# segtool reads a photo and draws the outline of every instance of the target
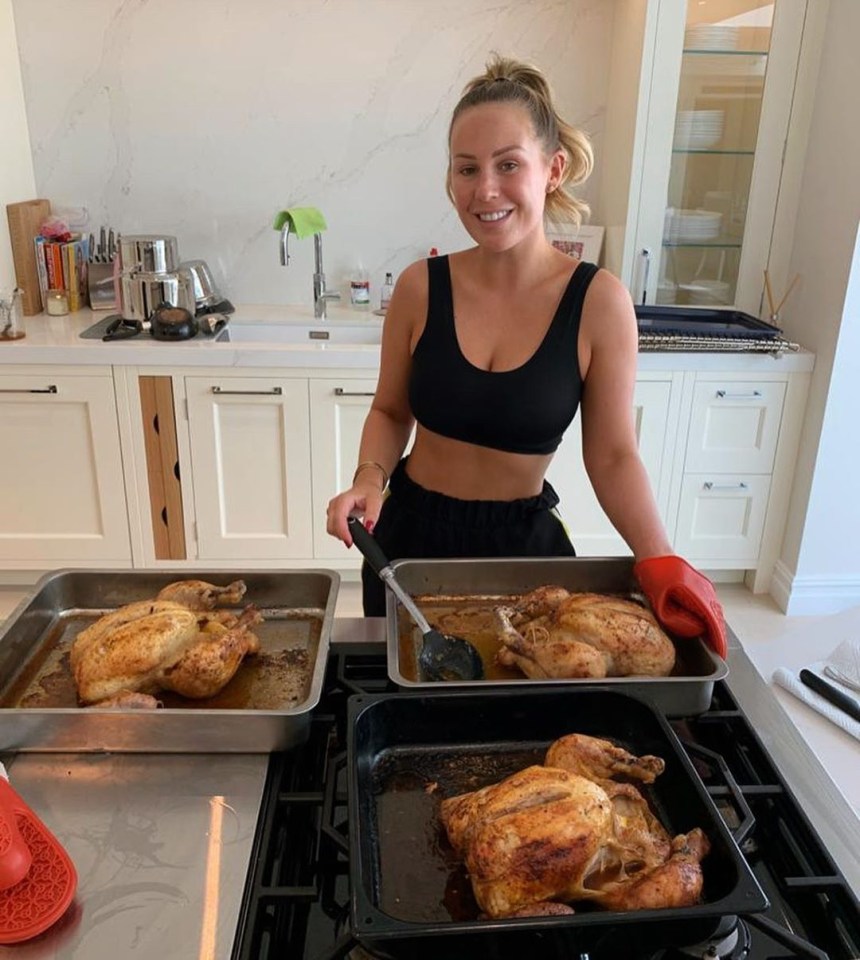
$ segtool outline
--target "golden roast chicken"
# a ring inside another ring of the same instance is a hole
[[[245,583],[238,580],[222,588],[201,581],[188,580],[169,584],[153,599],[128,604],[102,617],[78,635],[71,648],[71,667],[80,700],[87,705],[152,708],[158,705],[153,693],[167,689],[194,700],[214,696],[232,679],[245,655],[258,652],[261,644],[250,628],[262,621],[261,615],[250,605],[238,616],[226,610],[215,610],[218,604],[239,604],[245,593]]]
[[[653,756],[637,757],[603,739],[573,734],[554,742],[548,749],[543,766],[535,765],[482,789],[442,801],[441,818],[452,846],[465,860],[476,900],[485,916],[492,918],[555,915],[574,912],[569,902],[588,900],[606,909],[619,911],[687,906],[699,901],[703,880],[700,862],[709,850],[709,842],[700,828],[671,839],[634,784],[616,780],[619,776],[649,784],[664,770],[664,760]]]
[[[671,673],[675,660],[675,648],[650,611],[639,604],[622,598],[592,593],[571,593],[559,586],[545,586],[523,596],[514,605],[497,607],[495,611],[501,644],[496,660],[504,666],[517,667],[528,677],[535,679],[586,678],[639,675],[648,676],[665,676]]]

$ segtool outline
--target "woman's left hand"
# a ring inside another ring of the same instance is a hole
[[[723,611],[710,580],[677,555],[645,558],[634,565],[633,572],[648,600],[658,621],[669,630],[683,637],[703,636],[708,645],[724,660],[727,656],[727,644]]]

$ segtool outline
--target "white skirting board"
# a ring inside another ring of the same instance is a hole
[[[776,562],[771,583],[770,594],[783,612],[790,616],[825,615],[840,612],[851,607],[860,605],[860,576],[840,577],[798,577],[781,561]]]

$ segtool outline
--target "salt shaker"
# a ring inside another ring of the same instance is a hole
[[[0,291],[0,341],[8,341],[22,339],[25,335],[22,306],[23,289],[17,287],[10,292],[4,290]]]

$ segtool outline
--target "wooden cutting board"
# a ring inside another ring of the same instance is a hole
[[[6,206],[17,286],[24,290],[22,304],[24,316],[30,316],[40,313],[43,309],[33,240],[38,234],[40,225],[50,216],[51,210],[50,202],[44,198],[10,204]]]

